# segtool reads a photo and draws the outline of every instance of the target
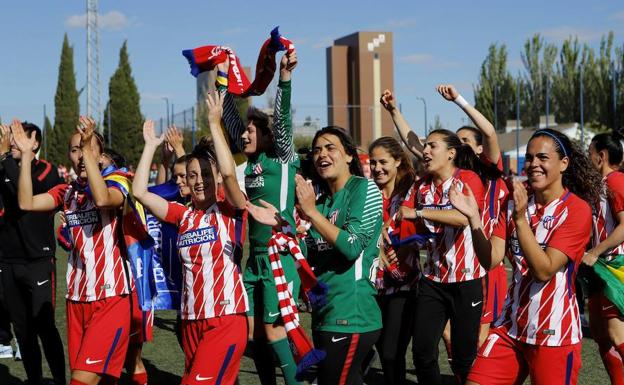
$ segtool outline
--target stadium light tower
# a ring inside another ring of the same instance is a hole
[[[87,21],[86,25],[87,29],[87,81],[86,85],[87,91],[87,115],[93,117],[97,123],[98,131],[102,133],[101,91],[100,72],[99,38],[98,17],[98,0],[87,0]]]

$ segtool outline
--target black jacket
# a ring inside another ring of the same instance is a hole
[[[17,190],[19,174],[19,166],[16,160],[9,155],[0,164],[0,195],[4,208],[3,222],[0,226],[0,245],[2,249],[2,261],[8,263],[20,263],[44,257],[54,257],[55,251],[54,212],[30,212],[22,211],[19,207],[17,196]],[[33,195],[44,193],[62,182],[56,167],[46,161],[34,159],[31,167],[32,173]]]

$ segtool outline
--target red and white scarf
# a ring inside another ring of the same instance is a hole
[[[301,279],[303,290],[314,307],[321,306],[326,300],[327,287],[318,281],[312,270],[300,249],[296,238],[283,232],[278,232],[273,234],[268,244],[268,254],[277,290],[280,312],[297,366],[296,379],[301,380],[304,376],[306,371],[324,359],[327,354],[323,351],[315,349],[311,341],[300,324],[296,302],[288,288],[288,283],[280,259],[280,252],[288,251],[295,260],[298,273]]]
[[[282,51],[292,52],[294,49],[294,44],[280,34],[277,26],[271,32],[271,37],[265,41],[261,48],[258,58],[255,77],[253,82],[249,81],[243,70],[239,59],[231,48],[226,46],[213,45],[209,45],[182,51],[182,53],[187,59],[191,67],[191,74],[196,77],[199,73],[212,70],[219,64],[229,60],[229,68],[227,76],[228,82],[228,92],[235,95],[244,96],[255,96],[263,94],[273,78],[276,68],[275,56],[277,52]]]

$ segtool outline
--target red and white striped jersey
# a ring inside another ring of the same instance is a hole
[[[101,209],[96,206],[90,195],[77,185],[60,184],[48,191],[54,200],[55,204],[63,208],[66,224],[69,229],[72,247],[68,257],[68,267],[66,275],[67,283],[67,298],[73,301],[90,302],[114,296],[131,293],[130,283],[132,279],[130,271],[127,267],[125,258],[122,253],[124,246],[121,236],[121,207],[117,209]]]
[[[424,224],[430,232],[437,235],[427,242],[427,257],[423,270],[423,275],[427,278],[437,282],[450,283],[466,281],[483,277],[485,273],[476,256],[472,241],[471,232],[469,226],[459,228],[445,225],[424,219]],[[458,181],[458,187],[466,194],[466,184],[470,187],[481,210],[483,209],[484,191],[483,185],[476,173],[468,170],[457,169],[454,175],[436,187],[430,177],[425,178],[417,188],[416,201],[425,209],[431,209],[442,210],[453,209],[448,197],[449,191],[454,180]]]
[[[552,248],[563,252],[569,259],[567,264],[560,268],[550,280],[543,282],[534,279],[519,244],[515,224],[512,217],[514,206],[513,201],[509,201],[504,220],[498,223],[492,235],[507,240],[507,255],[512,265],[512,279],[501,317],[495,326],[505,326],[511,337],[527,344],[549,346],[561,346],[579,343],[582,337],[578,305],[575,294],[575,276],[591,233],[591,209],[587,203],[572,193],[566,190],[561,197],[540,208],[534,202],[534,195],[530,195],[526,217],[538,242],[543,249]]]
[[[501,208],[509,193],[509,190],[505,182],[502,178],[486,180],[484,200],[484,207],[481,218],[482,220],[484,234],[489,238],[490,237],[495,226],[501,218]]]
[[[413,290],[417,287],[420,267],[419,250],[417,247],[405,246],[396,251],[398,262],[391,267],[397,270],[393,273],[401,279],[392,279],[392,269],[388,268],[380,258],[377,263],[376,284],[379,295],[388,295],[403,291],[408,291]],[[404,196],[396,195],[390,198],[383,197],[383,219],[385,223],[391,220],[390,227],[395,226],[396,213],[403,203]],[[415,232],[414,221],[406,220],[401,222],[401,231]],[[410,189],[412,191],[413,185]]]
[[[617,213],[624,211],[624,173],[617,171],[613,171],[603,178],[603,188],[606,190],[600,200],[600,205],[594,213],[593,247],[604,241],[613,231],[618,226]],[[605,253],[605,255],[613,255],[624,254],[624,242]]]
[[[225,315],[245,313],[248,309],[248,300],[243,284],[240,266],[242,255],[246,214],[245,210],[237,210],[226,202],[218,202],[206,210],[199,210],[170,201],[165,221],[178,226],[178,250],[183,267],[182,319],[192,320],[212,318]]]

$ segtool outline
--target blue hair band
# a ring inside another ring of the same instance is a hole
[[[546,135],[552,138],[558,145],[561,149],[565,157],[569,157],[568,152],[566,148],[563,143],[557,136],[550,132],[545,130],[538,130],[532,135],[532,139],[533,138],[540,135]]]

